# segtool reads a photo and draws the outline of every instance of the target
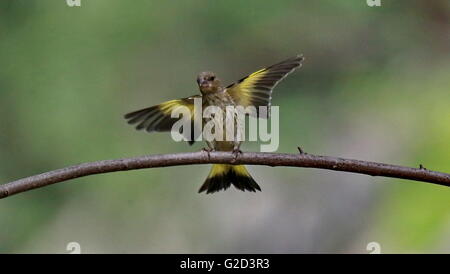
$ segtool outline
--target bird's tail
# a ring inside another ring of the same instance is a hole
[[[206,191],[207,194],[216,192],[221,190],[225,190],[229,188],[232,183],[237,189],[244,191],[248,191],[255,192],[257,190],[261,191],[260,187],[254,180],[243,165],[214,164],[206,180],[199,190],[199,193]]]

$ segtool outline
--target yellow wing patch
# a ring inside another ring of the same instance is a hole
[[[302,56],[296,56],[266,68],[257,71],[239,80],[239,81],[228,86],[226,90],[233,99],[237,105],[241,105],[245,107],[250,106],[254,106],[258,109],[259,106],[266,106],[270,107],[272,89],[285,77],[296,68],[299,67],[304,59]],[[258,113],[252,116],[257,115],[266,119],[267,114]]]
[[[124,116],[128,121],[129,124],[136,125],[136,129],[139,130],[145,129],[148,132],[159,132],[170,131],[174,123],[180,119],[177,118],[172,118],[171,115],[172,111],[173,111],[180,107],[186,107],[190,110],[191,114],[191,120],[193,125],[194,117],[194,98],[201,98],[201,96],[197,95],[186,98],[168,101],[154,106],[129,113]],[[189,142],[191,145],[195,139],[193,135],[194,131],[192,126],[191,129],[191,138]]]
[[[177,109],[175,108],[182,107],[188,107],[189,110],[193,115],[194,111],[194,104],[190,102],[189,98],[187,98],[183,99],[173,100],[162,103],[158,106],[161,111],[165,114],[170,116],[172,112],[173,111]]]

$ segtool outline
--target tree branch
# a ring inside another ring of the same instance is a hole
[[[138,169],[186,165],[219,163],[238,164],[316,168],[378,176],[406,179],[441,185],[446,186],[450,186],[450,174],[427,170],[421,164],[419,168],[414,168],[380,163],[324,156],[320,156],[307,154],[300,149],[298,154],[264,153],[246,152],[239,155],[237,159],[229,152],[199,152],[153,155],[130,158],[111,160],[105,160],[94,162],[80,164],[48,172],[0,185],[0,198],[4,198],[12,195],[72,179],[86,176],[96,174]]]

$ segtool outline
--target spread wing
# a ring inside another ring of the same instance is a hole
[[[241,79],[237,82],[230,85],[226,88],[226,92],[232,97],[236,104],[244,107],[251,106],[255,106],[258,112],[250,114],[250,115],[258,117],[267,118],[267,113],[259,113],[259,106],[265,106],[270,107],[272,91],[277,84],[296,68],[299,67],[304,59],[301,54],[266,68],[257,71]]]
[[[186,107],[190,110],[191,116],[191,136],[185,136],[189,138],[189,144],[193,144],[195,139],[193,126],[194,122],[194,99],[202,97],[199,95],[189,97],[175,100],[168,101],[148,108],[139,110],[129,113],[124,116],[125,119],[128,120],[128,124],[135,125],[137,130],[142,130],[144,129],[148,132],[158,132],[171,131],[173,124],[181,118],[172,118],[171,115],[172,111],[173,111],[180,107]]]

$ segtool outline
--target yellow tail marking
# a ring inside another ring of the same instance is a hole
[[[233,169],[236,174],[247,177],[251,177],[251,176],[245,167],[246,166],[240,165],[234,165],[218,164],[214,164],[208,176],[208,178],[212,178],[212,177],[224,175],[229,172],[230,169]]]

